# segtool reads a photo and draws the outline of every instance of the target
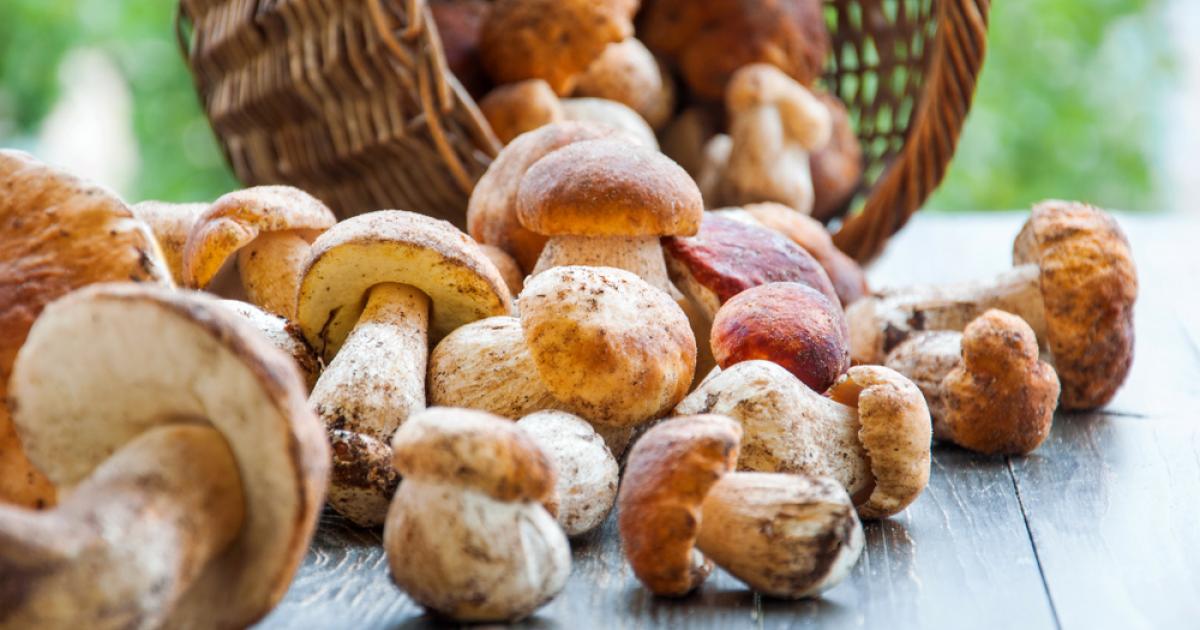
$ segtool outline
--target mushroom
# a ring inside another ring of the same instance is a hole
[[[560,101],[564,119],[571,121],[594,123],[616,128],[636,139],[636,143],[649,149],[657,151],[659,147],[655,133],[648,123],[633,109],[620,102],[599,98],[578,97],[564,99]]]
[[[717,415],[698,415],[667,420],[648,430],[631,451],[620,490],[618,524],[625,554],[639,580],[657,595],[680,596],[691,592],[707,578],[714,562],[756,590],[773,597],[794,599],[813,595],[838,583],[856,562],[864,546],[863,530],[847,493],[833,480],[798,475],[731,472],[737,460],[742,428],[729,418]]]
[[[297,287],[301,271],[313,239],[336,222],[335,216],[322,202],[298,189],[285,186],[260,186],[226,194],[215,201],[198,217],[185,245],[183,255],[184,286],[202,289],[208,287],[224,264],[236,253],[238,271],[249,301],[265,310],[290,319],[295,317]]]
[[[248,627],[267,614],[285,593],[315,529],[328,469],[328,450],[319,424],[306,404],[302,380],[290,361],[211,297],[124,282],[82,289],[48,306],[33,327],[14,367],[10,393],[14,419],[29,457],[63,493],[63,501],[53,510],[37,512],[13,506],[0,506],[0,582],[6,627],[116,628],[181,627]]]
[[[628,0],[496,0],[489,15],[483,25],[480,42],[480,51],[484,68],[496,84],[503,84],[533,78],[544,79],[557,94],[565,96],[571,92],[579,75],[603,52],[609,43],[621,41],[633,34],[632,19],[639,2]]]
[[[747,204],[745,207],[716,210],[712,214],[758,224],[779,232],[807,251],[825,270],[842,305],[846,306],[869,292],[864,271],[859,264],[836,247],[829,233],[821,223],[782,204],[770,202]]]
[[[147,225],[153,234],[162,252],[163,258],[175,283],[179,285],[184,285],[183,270],[183,251],[190,232],[199,216],[208,208],[208,203],[171,203],[156,201],[144,201],[129,207],[132,214]]]
[[[483,244],[478,247],[496,268],[508,289],[511,295],[518,295],[523,286],[524,275],[515,259],[503,250],[495,246]]]
[[[699,181],[702,167],[702,155],[708,142],[715,134],[720,124],[718,115],[710,108],[697,105],[691,105],[682,111],[662,130],[661,147],[664,153],[683,167],[688,173]]]
[[[963,331],[935,331],[916,334],[895,348],[887,357],[886,365],[912,379],[925,396],[932,417],[934,438],[951,442],[968,449],[987,454],[1025,454],[1033,451],[1048,437],[1060,389],[1054,369],[1039,360],[1039,350],[1033,330],[1018,316],[992,309],[972,321]]]
[[[479,45],[482,26],[491,8],[491,0],[433,0],[429,5],[430,13],[436,27],[447,67],[453,75],[471,94],[477,98],[485,92],[489,82],[482,66],[479,50]]]
[[[558,97],[546,82],[540,79],[529,79],[496,87],[478,102],[480,109],[501,142],[507,144],[519,135],[545,125],[563,120],[564,116]]]
[[[825,392],[850,366],[847,324],[840,308],[806,284],[791,282],[767,283],[751,288],[733,297],[720,308],[713,321],[711,336],[712,351],[717,364],[724,369],[739,362],[759,359],[771,361],[783,367],[816,392]]]
[[[383,538],[394,583],[422,606],[458,621],[515,621],[527,616],[562,590],[570,571],[570,549],[563,531],[542,504],[552,496],[556,477],[550,461],[528,434],[512,422],[483,412],[448,408],[432,408],[412,416],[397,432],[392,443],[395,467],[404,475],[389,509]]]
[[[738,465],[740,470],[795,473],[834,478],[849,492],[861,518],[882,518],[898,513],[918,497],[929,479],[931,429],[929,411],[919,389],[901,374],[880,366],[854,366],[830,389],[828,397],[817,394],[782,367],[772,362],[756,360],[737,363],[707,379],[675,408],[676,415],[725,414],[740,422],[745,433]]]
[[[674,109],[675,100],[674,85],[670,77],[643,43],[635,38],[631,37],[619,42],[608,44],[601,55],[592,62],[584,73],[578,77],[574,91],[575,96],[602,98],[621,103],[636,111],[653,129],[660,129],[667,123]]]
[[[723,169],[716,201],[725,205],[739,205],[756,202],[773,201],[785,204],[804,214],[812,213],[813,191],[809,162],[810,154],[828,144],[832,131],[831,113],[811,92],[770,64],[754,64],[738,70],[729,83],[726,104],[730,118],[730,145],[728,160]]]
[[[619,471],[617,461],[601,437],[587,420],[563,411],[540,411],[520,419],[516,425],[526,431],[552,462],[557,475],[553,496],[558,522],[569,537],[579,536],[597,528],[603,523],[615,501],[618,487]]]
[[[292,322],[282,317],[267,312],[251,304],[236,300],[222,300],[222,304],[242,317],[256,329],[263,334],[272,345],[294,360],[306,384],[306,391],[311,390],[320,374],[320,363],[298,327]]]
[[[924,330],[960,330],[988,309],[994,308],[1018,315],[1030,325],[1042,346],[1049,348],[1062,388],[1061,406],[1069,410],[1093,409],[1105,405],[1124,381],[1133,358],[1133,309],[1138,287],[1136,272],[1128,241],[1115,220],[1102,210],[1076,202],[1046,201],[1036,205],[1014,244],[1014,268],[989,281],[955,285],[927,286],[885,291],[856,302],[847,310],[853,359],[863,363],[878,362],[909,336]]]
[[[623,428],[634,427],[664,414],[684,396],[695,372],[696,342],[685,315],[670,298],[631,273],[613,268],[575,266],[555,267],[529,279],[519,298],[521,327],[540,380],[564,407],[596,424]]]
[[[549,237],[532,275],[563,265],[609,266],[630,271],[673,297],[681,297],[668,278],[659,237],[696,235],[703,210],[702,200],[694,182],[678,165],[656,151],[614,140],[597,140],[572,143],[543,157],[529,168],[520,182],[517,207],[518,219],[527,229]]]
[[[816,95],[831,113],[832,131],[829,143],[810,154],[810,167],[814,197],[812,215],[816,220],[827,221],[838,215],[850,202],[862,183],[864,164],[861,145],[853,127],[845,105],[834,95],[820,91]]]
[[[82,286],[105,281],[129,281],[170,285],[170,275],[154,238],[144,223],[135,219],[128,207],[109,191],[41,163],[23,152],[0,149],[0,362],[0,401],[7,397],[11,366],[30,328],[46,304]],[[56,491],[43,474],[27,460],[6,407],[0,403],[0,502],[33,507],[53,505]]]
[[[793,0],[769,2],[758,0],[646,0],[640,16],[638,32],[651,50],[678,66],[687,85],[696,96],[711,101],[720,100],[732,75],[740,68],[758,62],[769,62],[776,65],[802,85],[811,86],[822,74],[831,45],[825,22],[824,9],[821,0]]]
[[[477,242],[498,247],[514,257],[524,271],[533,270],[547,238],[523,227],[517,217],[517,198],[520,181],[528,168],[546,155],[573,142],[618,136],[624,137],[619,130],[605,126],[587,123],[566,122],[550,124],[519,136],[502,149],[475,186],[469,200],[466,218],[468,232]]]
[[[425,379],[429,345],[459,326],[483,318],[512,312],[511,296],[495,267],[470,239],[446,222],[403,211],[378,211],[346,219],[315,240],[303,271],[298,300],[297,321],[306,339],[327,365],[312,391],[310,402],[332,434],[335,459],[329,499],[332,506],[351,521],[366,526],[382,523],[395,481],[388,466],[387,443],[398,426],[411,414],[425,407]]]

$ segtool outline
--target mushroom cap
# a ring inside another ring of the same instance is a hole
[[[861,145],[844,104],[835,96],[826,92],[819,92],[815,95],[824,104],[831,114],[832,132],[829,142],[823,147],[814,151],[810,156],[810,169],[814,192],[813,217],[818,220],[826,221],[838,214],[849,202],[862,183],[864,164]]]
[[[517,426],[526,431],[550,458],[557,472],[557,479],[553,496],[558,521],[568,536],[577,536],[599,527],[607,516],[615,501],[618,488],[619,468],[616,460],[602,438],[587,421],[567,412],[548,410],[528,415],[518,421]]]
[[[525,270],[532,271],[547,239],[525,228],[517,219],[517,195],[521,180],[529,167],[546,155],[573,142],[621,136],[621,131],[604,125],[576,122],[561,122],[547,125],[519,136],[503,148],[476,184],[469,199],[466,220],[468,233],[480,243],[496,246],[511,254]]]
[[[894,370],[879,366],[854,366],[830,389],[829,396],[838,403],[857,408],[860,426],[859,437],[869,459],[874,485],[868,498],[857,505],[861,519],[882,518],[896,514],[915,501],[928,483],[930,471],[930,447],[932,436],[930,415],[923,396],[917,386]]]
[[[723,214],[705,212],[696,236],[663,238],[664,252],[672,278],[677,283],[694,281],[714,294],[721,305],[746,289],[774,282],[798,282],[808,285],[827,298],[831,304],[840,304],[836,291],[827,274],[818,261],[802,247],[780,233],[761,225],[754,225]]]
[[[827,145],[832,133],[832,113],[813,93],[771,64],[757,63],[740,68],[731,78],[726,92],[726,106],[732,117],[762,106],[773,107],[778,111],[785,135],[811,152]]]
[[[588,97],[563,98],[560,103],[565,120],[598,124],[622,130],[638,144],[649,149],[658,150],[659,146],[655,132],[642,116],[624,103],[609,99]]]
[[[284,594],[313,534],[327,480],[329,452],[322,425],[308,406],[304,384],[294,363],[217,300],[200,294],[132,284],[106,284],[85,288],[47,307],[18,356],[12,380],[13,415],[32,461],[60,488],[68,492],[122,446],[154,427],[205,421],[224,436],[238,466],[245,498],[245,516],[240,534],[225,552],[213,559],[177,604],[167,625],[247,627],[265,615]]]
[[[125,281],[171,284],[170,276],[153,235],[112,192],[41,163],[26,153],[0,149],[0,360],[0,400],[6,398],[11,366],[31,326],[46,304],[82,286],[98,282]],[[31,466],[22,451],[7,409],[0,403],[0,500],[33,507],[53,503],[54,491],[42,474]]]
[[[563,112],[558,97],[545,81],[538,79],[529,79],[496,87],[479,101],[479,108],[501,142],[507,143],[521,134],[551,123],[563,120]]]
[[[471,239],[447,222],[405,211],[384,210],[359,215],[341,222],[323,234],[314,242],[302,276],[297,305],[297,320],[307,340],[320,355],[328,359],[335,355],[356,323],[365,305],[367,292],[378,283],[395,283],[412,286],[424,292],[431,299],[429,335],[435,342],[459,326],[482,318],[511,313],[513,300],[495,266]]]
[[[550,459],[540,448],[536,441],[510,420],[482,411],[435,406],[410,416],[397,431],[392,440],[393,465],[406,478],[438,482],[475,489],[499,501],[510,502],[545,502],[552,494],[555,483],[555,471]]]
[[[330,209],[319,200],[303,191],[289,186],[260,186],[232,192],[217,199],[197,218],[184,246],[182,274],[185,287],[200,288],[208,286],[229,257],[263,233],[282,231],[298,231],[306,238],[311,238],[335,224],[336,218]]]
[[[946,395],[944,425],[952,441],[961,446],[983,453],[1025,454],[1035,449],[1048,437],[1059,394],[1059,381],[1052,367],[1039,360],[1039,347],[1033,330],[1018,316],[992,309],[972,321],[962,333],[962,362],[942,380]]]
[[[183,285],[183,251],[192,228],[201,214],[208,208],[208,203],[170,203],[158,201],[143,201],[130,207],[131,213],[149,227],[162,251],[163,258],[176,284]]]
[[[1052,200],[1036,204],[1014,244],[1014,264],[1035,263],[1039,266],[1049,345],[1062,386],[1062,406],[1067,409],[1091,409],[1105,405],[1125,380],[1132,362],[1134,347],[1133,310],[1138,290],[1137,274],[1129,243],[1116,221],[1104,211],[1082,203]]]
[[[604,50],[609,43],[623,40],[633,34],[632,18],[639,2],[627,0],[497,0],[483,25],[480,42],[480,51],[485,70],[498,85],[533,78],[543,79],[560,95],[569,94],[577,78]]]
[[[675,99],[674,84],[659,62],[640,40],[631,37],[622,41],[608,44],[601,55],[578,78],[574,92],[575,96],[596,97],[620,102],[634,110],[652,127],[657,129],[667,123],[674,109]]]
[[[831,45],[820,0],[794,0],[765,2],[761,0],[646,0],[639,22],[639,34],[650,48],[678,65],[687,84],[696,95],[711,101],[718,101],[723,97],[729,77],[741,67],[757,62],[770,62],[804,85],[812,85],[821,75]]]
[[[637,441],[629,453],[618,497],[618,524],[624,553],[638,579],[657,595],[682,596],[699,586],[712,570],[712,563],[693,551],[701,526],[701,507],[708,493],[723,475],[733,470],[737,462],[742,428],[724,415],[698,415],[672,418],[654,426]]]
[[[595,423],[622,426],[635,425],[665,413],[685,395],[695,372],[696,342],[686,315],[670,297],[630,272],[604,267],[562,266],[551,269],[529,279],[519,298],[521,321],[525,339],[542,381],[555,397],[573,411]]]
[[[711,344],[714,358],[722,369],[743,361],[762,359],[779,364],[816,392],[824,392],[850,367],[849,333],[845,318],[839,307],[807,285],[793,282],[778,282],[751,288],[730,299],[717,313],[712,325]]]
[[[524,274],[515,259],[502,249],[496,246],[483,244],[479,246],[481,250],[496,268],[512,296],[518,295],[523,286]]]
[[[691,235],[698,231],[703,211],[703,200],[695,183],[679,165],[657,151],[614,140],[594,140],[570,144],[547,155],[531,166],[522,178],[518,194],[517,212],[519,221],[528,229],[543,235],[608,236],[632,237],[641,236]]]
[[[292,322],[283,317],[267,312],[252,304],[237,300],[221,300],[223,305],[242,316],[270,341],[272,345],[282,351],[294,360],[305,381],[308,392],[312,388],[320,374],[321,366],[315,354],[304,338],[298,327]]]

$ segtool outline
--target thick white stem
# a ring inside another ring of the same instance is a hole
[[[531,275],[536,275],[554,267],[576,265],[613,267],[634,273],[651,285],[666,292],[678,302],[683,297],[670,281],[659,238],[655,236],[635,237],[604,237],[556,236],[549,239]]]
[[[962,333],[958,331],[932,331],[915,335],[894,349],[886,358],[885,365],[909,378],[920,389],[926,400],[931,416],[934,439],[945,440],[949,437],[945,424],[946,393],[943,381],[948,374],[962,364]]]
[[[238,268],[242,283],[250,302],[269,312],[291,319],[295,319],[296,303],[300,278],[310,247],[309,242],[294,230],[262,234],[238,252]]]

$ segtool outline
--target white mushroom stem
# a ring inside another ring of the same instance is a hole
[[[737,205],[755,202],[773,201],[785,204],[804,214],[812,212],[813,188],[809,164],[809,150],[799,143],[788,139],[779,109],[767,104],[733,115],[730,132],[731,142],[719,197],[720,203]]]
[[[553,236],[547,242],[531,275],[535,275],[555,267],[575,265],[612,267],[634,273],[651,285],[662,290],[678,302],[684,298],[670,281],[659,237],[655,236],[628,237],[560,236]]]
[[[989,309],[994,308],[1017,315],[1028,323],[1043,346],[1048,338],[1040,280],[1040,270],[1036,264],[1025,264],[1010,269],[990,281],[916,287],[890,291],[856,301],[846,311],[851,337],[851,356],[857,363],[880,364],[889,351],[917,332],[931,330],[962,330],[972,321]]]
[[[950,438],[945,422],[947,397],[944,383],[945,377],[962,364],[962,345],[963,333],[958,331],[931,331],[917,334],[891,352],[886,359],[886,366],[899,372],[911,380],[920,389],[926,400],[931,414],[933,435],[937,440],[946,440]]]
[[[296,231],[264,232],[238,252],[238,270],[249,301],[263,309],[289,319],[295,319],[298,285],[310,247],[309,241]]]
[[[6,627],[159,627],[174,605],[214,558],[225,550],[238,536],[244,519],[244,501],[238,468],[226,441],[217,430],[196,423],[151,429],[127,444],[102,464],[53,511],[36,512],[13,506],[0,506],[0,608]]]

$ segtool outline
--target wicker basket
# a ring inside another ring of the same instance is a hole
[[[469,95],[447,69],[436,30],[423,0],[180,0],[178,37],[209,118],[235,174],[246,184],[289,183],[318,195],[343,215],[389,207],[416,210],[461,224],[468,194],[500,146]],[[955,149],[983,61],[990,0],[826,0],[833,46],[826,83],[848,106],[863,145],[866,172],[857,211],[844,218],[834,238],[839,247],[863,262],[875,257],[940,183]]]

